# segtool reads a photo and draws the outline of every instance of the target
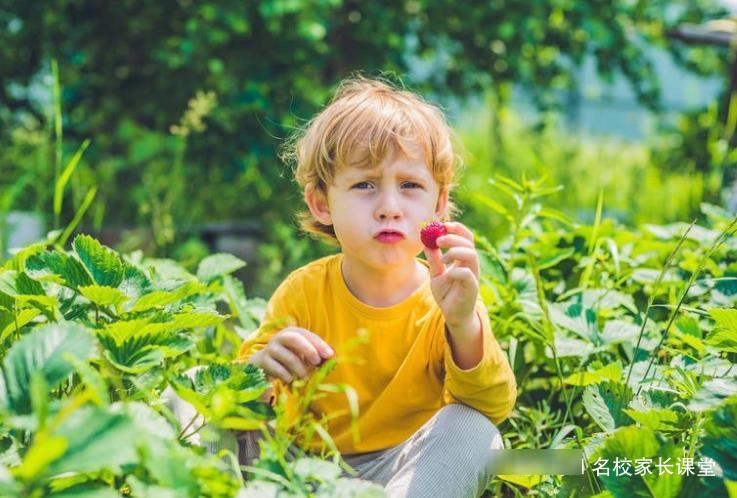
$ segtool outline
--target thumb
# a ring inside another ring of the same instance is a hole
[[[434,278],[444,273],[446,268],[444,263],[442,261],[442,255],[440,249],[437,248],[433,249],[426,247],[424,249],[424,253],[426,257],[429,264],[430,276]]]

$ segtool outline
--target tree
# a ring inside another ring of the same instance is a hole
[[[129,223],[152,214],[156,207],[140,208],[178,184],[178,193],[168,215],[179,222],[257,215],[282,217],[284,202],[296,201],[288,172],[276,160],[279,142],[323,105],[333,85],[353,71],[397,73],[419,90],[464,96],[492,87],[500,93],[512,82],[529,89],[539,107],[556,106],[562,91],[575,85],[574,71],[588,53],[594,56],[601,74],[624,73],[643,102],[657,108],[658,78],[643,51],[645,43],[665,44],[665,30],[684,21],[699,22],[720,13],[706,2],[600,0],[588,2],[538,0],[522,2],[506,0],[409,0],[405,2],[341,0],[282,0],[198,2],[187,0],[96,2],[92,0],[35,2],[3,0],[0,8],[0,114],[0,145],[10,144],[9,130],[32,115],[40,128],[47,119],[43,104],[30,90],[54,57],[60,63],[66,136],[72,144],[90,136],[94,142],[86,154],[89,180],[99,182],[108,221]],[[185,148],[168,133],[198,89],[215,92],[218,104],[207,116],[207,131],[187,138]],[[171,169],[179,161],[185,166]]]

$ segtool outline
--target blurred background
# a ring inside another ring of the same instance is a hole
[[[419,92],[445,110],[458,135],[465,166],[455,195],[465,222],[492,241],[504,230],[504,221],[477,198],[492,176],[540,179],[562,187],[553,198],[552,205],[574,220],[592,221],[601,194],[605,214],[628,226],[693,220],[703,201],[737,211],[735,132],[737,114],[735,53],[737,1],[588,0],[424,0],[359,2],[355,0],[121,0],[114,2],[0,0],[0,257],[52,230],[72,226],[123,252],[139,250],[151,256],[172,257],[192,267],[209,252],[231,252],[249,262],[240,275],[250,296],[268,296],[287,272],[311,259],[334,250],[298,233],[294,216],[302,202],[289,168],[277,159],[283,141],[325,104],[337,82],[354,72],[384,76]]]

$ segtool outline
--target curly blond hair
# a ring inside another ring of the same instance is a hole
[[[317,189],[327,196],[327,187],[332,184],[336,173],[344,166],[374,167],[393,151],[409,154],[411,150],[420,150],[442,192],[452,190],[455,173],[461,162],[454,152],[454,135],[441,110],[414,93],[397,87],[382,79],[371,79],[361,76],[353,76],[341,82],[329,104],[292,137],[282,150],[282,159],[293,166],[295,179],[303,190],[309,187]],[[298,214],[302,230],[337,243],[333,226],[320,223],[307,210]],[[442,219],[447,220],[455,211],[455,207],[450,201]]]

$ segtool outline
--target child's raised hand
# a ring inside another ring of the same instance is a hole
[[[263,369],[270,378],[277,378],[288,384],[295,378],[307,378],[314,368],[334,355],[334,351],[322,338],[310,331],[299,327],[287,327],[275,334],[263,349],[251,355],[248,362]]]
[[[425,254],[430,267],[431,287],[434,296],[443,313],[446,323],[451,331],[458,327],[464,327],[471,322],[475,323],[475,307],[478,296],[479,286],[479,258],[474,246],[474,239],[473,234],[469,229],[459,222],[448,222],[444,224],[448,233],[437,238],[436,243],[439,248],[424,247]],[[442,254],[441,249],[448,249]]]

